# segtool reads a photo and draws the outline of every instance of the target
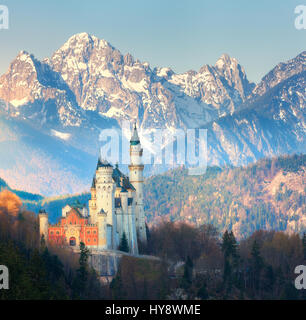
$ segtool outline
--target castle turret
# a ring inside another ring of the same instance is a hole
[[[49,225],[48,220],[48,215],[45,210],[40,210],[38,215],[39,219],[40,237],[42,237],[43,236],[46,243],[48,242],[48,229]]]
[[[135,196],[135,204],[136,226],[137,232],[139,237],[142,242],[147,242],[146,236],[145,219],[144,215],[143,194],[143,174],[144,166],[142,163],[142,158],[143,150],[141,146],[136,126],[136,123],[133,129],[133,133],[130,142],[130,155],[131,163],[129,166],[129,175],[131,184],[136,188]]]
[[[96,224],[98,221],[98,214],[103,210],[106,215],[106,222],[107,228],[108,238],[112,239],[110,244],[108,240],[108,248],[115,248],[115,239],[117,227],[116,228],[115,205],[115,187],[114,182],[112,176],[113,172],[113,168],[111,164],[106,160],[99,158],[98,162],[91,192],[92,193],[92,197],[89,203],[90,215],[90,220],[92,224]]]
[[[106,212],[102,209],[97,213],[97,217],[98,233],[98,247],[102,249],[106,249],[107,247],[107,224],[106,219],[107,221],[107,216]]]

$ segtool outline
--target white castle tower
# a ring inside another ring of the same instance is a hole
[[[89,200],[90,220],[90,224],[98,224],[99,228],[99,246],[106,248],[111,249],[116,247],[116,234],[117,226],[116,228],[115,205],[115,185],[112,177],[113,171],[113,167],[106,160],[99,158],[98,162],[91,192],[92,194],[90,202]]]
[[[47,243],[48,239],[48,225],[49,227],[48,219],[48,215],[45,210],[40,210],[39,213],[38,217],[39,217],[40,236],[41,237],[43,236],[46,243]]]
[[[130,155],[131,163],[129,166],[129,176],[131,184],[136,188],[135,197],[135,205],[136,227],[137,233],[139,237],[142,242],[146,243],[147,239],[146,234],[145,219],[144,215],[143,192],[143,174],[144,166],[142,163],[142,158],[143,150],[141,146],[136,126],[136,123],[135,123],[132,136],[130,142]]]

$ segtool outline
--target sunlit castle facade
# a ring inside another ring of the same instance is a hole
[[[130,142],[130,154],[129,177],[124,174],[119,169],[117,164],[114,168],[107,160],[99,158],[96,169],[91,188],[91,198],[88,204],[89,211],[84,205],[77,204],[72,206],[66,205],[62,210],[62,216],[59,222],[55,225],[49,225],[48,220],[48,215],[45,211],[41,210],[39,214],[40,233],[47,242],[62,245],[67,245],[78,248],[81,241],[90,249],[97,250],[117,250],[122,239],[125,234],[129,247],[130,253],[134,254],[138,254],[138,247],[137,238],[146,243],[146,233],[143,198],[143,173],[142,154],[143,152],[135,124]]]

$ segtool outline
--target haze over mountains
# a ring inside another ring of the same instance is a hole
[[[281,63],[268,73],[257,86],[249,81],[242,66],[234,59],[225,54],[220,57],[214,66],[205,65],[198,71],[189,71],[178,75],[169,68],[152,68],[148,63],[139,61],[129,54],[123,55],[108,42],[83,33],[73,36],[49,58],[39,61],[32,54],[22,51],[11,63],[7,72],[0,77],[0,174],[12,187],[48,195],[84,191],[89,185],[98,152],[98,136],[100,129],[120,126],[123,120],[136,120],[141,128],[208,128],[208,164],[222,165],[227,164],[242,165],[262,157],[305,151],[305,91],[306,51],[286,63]]]

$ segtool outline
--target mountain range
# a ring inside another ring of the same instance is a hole
[[[236,59],[224,54],[219,58],[214,66],[205,65],[198,71],[189,71],[179,75],[169,68],[153,68],[146,62],[141,62],[128,54],[124,55],[106,41],[84,32],[73,36],[49,58],[40,61],[25,51],[20,52],[10,65],[6,73],[0,77],[0,174],[12,187],[46,195],[81,192],[88,188],[93,173],[98,152],[100,129],[121,127],[123,120],[137,121],[140,129],[166,128],[171,129],[207,128],[208,132],[208,161],[210,165],[243,165],[264,157],[305,151],[305,89],[306,51],[291,60],[277,65],[256,85],[248,80],[245,70]]]

